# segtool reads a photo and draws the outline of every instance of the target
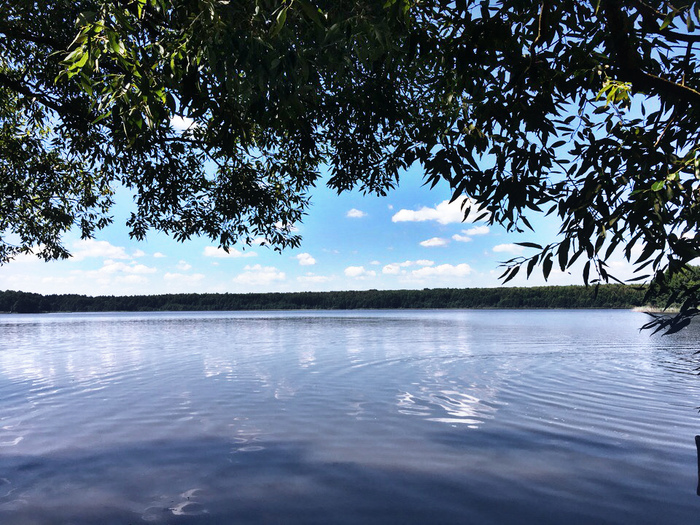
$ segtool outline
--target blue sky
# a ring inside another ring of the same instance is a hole
[[[115,224],[100,232],[94,240],[81,241],[77,235],[68,234],[65,241],[75,257],[64,261],[45,262],[30,256],[23,256],[0,268],[0,290],[18,290],[42,293],[75,293],[91,295],[124,295],[197,292],[264,292],[434,288],[491,287],[500,285],[501,262],[526,251],[513,244],[520,241],[547,243],[553,241],[559,225],[556,218],[530,217],[537,233],[515,234],[497,226],[460,221],[459,202],[449,205],[450,192],[446,184],[431,189],[423,185],[423,173],[415,167],[402,177],[399,187],[385,197],[367,196],[354,192],[339,195],[321,185],[315,190],[308,214],[298,228],[303,240],[300,248],[279,253],[262,246],[237,247],[228,255],[204,238],[178,243],[164,235],[152,231],[144,242],[131,241],[123,224],[129,204],[129,195],[121,195],[114,210]],[[573,268],[570,274],[553,271],[548,284],[582,284],[580,268]],[[546,284],[537,270],[529,281],[520,275],[507,285],[527,286]],[[617,277],[631,277],[631,268],[619,258],[613,265]]]

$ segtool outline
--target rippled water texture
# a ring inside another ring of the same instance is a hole
[[[187,313],[0,316],[0,523],[9,525],[69,523],[376,524],[553,523],[697,523],[700,517],[694,435],[700,433],[700,379],[697,375],[699,326],[666,338],[638,332],[645,314],[620,311],[384,311],[362,312]]]

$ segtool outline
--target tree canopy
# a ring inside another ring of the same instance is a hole
[[[580,260],[585,284],[616,280],[607,262],[617,251],[637,266],[639,281],[651,280],[682,308],[676,319],[658,318],[655,325],[675,331],[699,311],[700,294],[694,280],[672,279],[700,254],[698,193],[700,189],[700,72],[698,65],[700,2],[669,0],[528,1],[358,0],[120,0],[7,0],[0,9],[0,261],[31,249],[46,259],[69,255],[60,238],[71,227],[88,237],[109,223],[113,191],[120,184],[134,191],[136,207],[127,224],[139,240],[151,229],[165,231],[180,240],[204,234],[225,248],[260,237],[278,249],[300,243],[290,226],[301,220],[322,166],[330,169],[329,185],[339,191],[355,188],[380,194],[392,189],[406,167],[420,163],[430,185],[446,179],[457,198],[482,211],[487,220],[515,230],[527,230],[532,213],[550,214],[561,222],[560,235],[545,246],[526,242],[533,255],[508,261],[504,280],[540,267],[546,278],[555,264],[564,271]]]

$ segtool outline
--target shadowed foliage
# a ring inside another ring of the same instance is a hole
[[[674,284],[673,277],[697,257],[700,104],[698,59],[700,3],[687,1],[631,0],[572,1],[333,1],[308,0],[223,2],[214,0],[39,1],[9,0],[0,9],[0,261],[30,250],[47,259],[69,256],[60,236],[75,227],[86,237],[109,223],[113,189],[123,185],[134,193],[135,209],[127,222],[133,237],[142,240],[150,229],[165,231],[180,240],[204,234],[225,248],[262,237],[277,250],[300,243],[291,226],[304,216],[310,192],[325,165],[330,171],[329,185],[339,191],[355,188],[381,194],[393,188],[405,167],[420,163],[430,185],[445,179],[465,205],[479,207],[488,220],[516,231],[529,228],[532,213],[546,213],[560,220],[560,234],[548,244],[523,243],[533,254],[507,261],[504,280],[540,267],[546,278],[556,264],[564,271],[580,260],[584,284],[615,281],[609,260],[618,255],[637,265],[639,281],[652,280],[682,306],[676,318],[660,318],[655,326],[673,330],[698,313],[698,287]]]

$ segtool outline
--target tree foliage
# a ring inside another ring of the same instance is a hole
[[[613,284],[600,286],[598,294],[594,296],[585,286],[558,286],[518,288],[512,287],[489,288],[349,291],[278,293],[218,294],[175,294],[140,296],[118,296],[48,295],[11,291],[0,291],[0,312],[31,313],[50,312],[105,311],[216,311],[263,310],[294,310],[298,309],[319,310],[358,309],[436,309],[453,308],[468,309],[491,308],[538,308],[629,308],[642,306],[645,291],[636,286]]]
[[[135,193],[135,209],[128,221],[132,236],[141,240],[150,229],[162,230],[181,240],[204,234],[225,248],[260,236],[275,247],[296,246],[299,240],[290,227],[301,219],[322,161],[334,158],[331,185],[341,190],[353,187],[381,193],[392,186],[405,162],[399,153],[386,153],[408,147],[404,113],[417,110],[401,98],[407,82],[391,64],[392,35],[405,33],[406,13],[374,2],[329,2],[323,14],[303,0],[291,5],[274,2],[165,1],[84,2],[11,0],[0,7],[0,81],[3,177],[0,208],[1,262],[34,246],[45,259],[68,256],[60,235],[78,225],[84,237],[109,223],[113,190],[121,184]],[[184,131],[173,125],[178,119],[190,124]]]
[[[469,197],[491,221],[515,230],[527,229],[533,212],[548,214],[561,223],[560,235],[548,245],[527,244],[533,255],[508,261],[503,280],[541,268],[546,278],[555,266],[567,271],[579,260],[585,284],[615,280],[609,261],[618,253],[637,266],[639,282],[651,279],[683,306],[675,320],[659,317],[658,326],[672,328],[698,313],[700,293],[672,277],[699,255],[700,73],[698,66],[700,3],[691,1],[629,0],[374,1],[268,0],[144,0],[53,2],[8,1],[0,10],[0,159],[3,175],[0,207],[1,259],[37,246],[46,258],[68,255],[60,235],[75,226],[87,237],[108,223],[112,192],[119,183],[135,192],[136,208],[128,222],[133,236],[143,238],[150,229],[164,230],[180,240],[203,233],[225,247],[260,236],[279,248],[300,242],[288,226],[301,219],[322,165],[330,166],[330,187],[383,193],[395,185],[403,168],[419,162],[429,184],[448,180],[456,198]],[[181,116],[189,126],[183,132],[172,125]]]

